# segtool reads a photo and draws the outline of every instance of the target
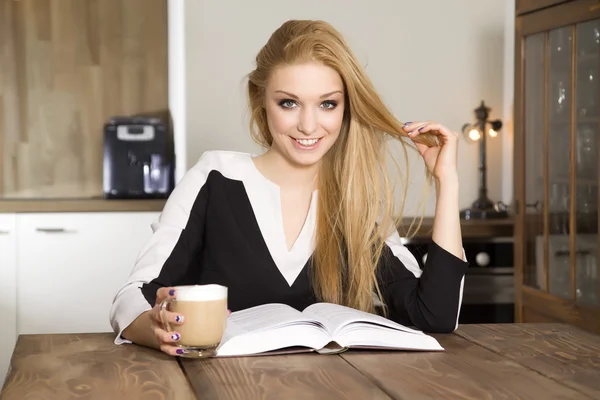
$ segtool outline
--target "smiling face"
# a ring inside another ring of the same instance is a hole
[[[266,87],[265,98],[265,105],[269,129],[273,139],[271,150],[277,152],[289,162],[299,166],[308,166],[318,163],[335,142],[339,135],[344,113],[344,87],[340,75],[332,68],[315,63],[307,63],[295,65],[278,67],[273,72]]]

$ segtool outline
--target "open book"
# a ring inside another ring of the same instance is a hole
[[[222,342],[217,350],[217,357],[288,353],[306,351],[316,351],[320,353],[336,353],[352,348],[363,348],[399,350],[444,351],[436,339],[419,331],[401,325],[380,316],[329,303],[316,303],[300,312],[284,304],[267,304],[235,312],[230,315]]]

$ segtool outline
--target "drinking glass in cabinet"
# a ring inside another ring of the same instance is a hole
[[[570,206],[569,183],[552,183],[550,189],[549,205],[548,209],[550,222],[549,230],[551,234],[559,234],[568,235],[569,231],[569,210]]]
[[[598,177],[597,170],[598,168],[597,133],[588,123],[579,127],[576,134],[576,164],[577,174],[579,178],[594,179]]]
[[[549,35],[551,53],[550,54],[550,94],[552,119],[558,118],[560,120],[568,117],[570,111],[571,95],[570,91],[572,70],[570,61],[569,63],[572,41],[570,27],[563,27],[552,30]]]
[[[598,212],[597,207],[598,203],[597,198],[597,185],[579,185],[577,189],[576,200],[576,217],[577,233],[583,233],[598,234]]]
[[[578,251],[576,257],[576,299],[578,303],[594,306],[600,305],[599,298],[599,293],[600,287],[598,277],[598,250],[597,243],[598,239],[597,235],[578,235],[577,239],[578,243]]]
[[[571,297],[570,294],[570,252],[568,243],[562,243],[557,246],[550,245],[549,260],[549,291],[550,293],[559,297],[567,299]],[[561,236],[560,239],[564,238],[568,239],[568,236]]]

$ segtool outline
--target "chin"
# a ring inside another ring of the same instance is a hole
[[[324,154],[314,155],[309,156],[307,155],[299,156],[294,154],[290,154],[289,157],[290,161],[295,165],[302,167],[310,167],[315,165],[319,163],[321,160]]]

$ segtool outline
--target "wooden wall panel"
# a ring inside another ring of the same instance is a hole
[[[168,118],[167,0],[0,0],[0,198],[82,198],[102,196],[102,125],[112,115],[146,114]]]

